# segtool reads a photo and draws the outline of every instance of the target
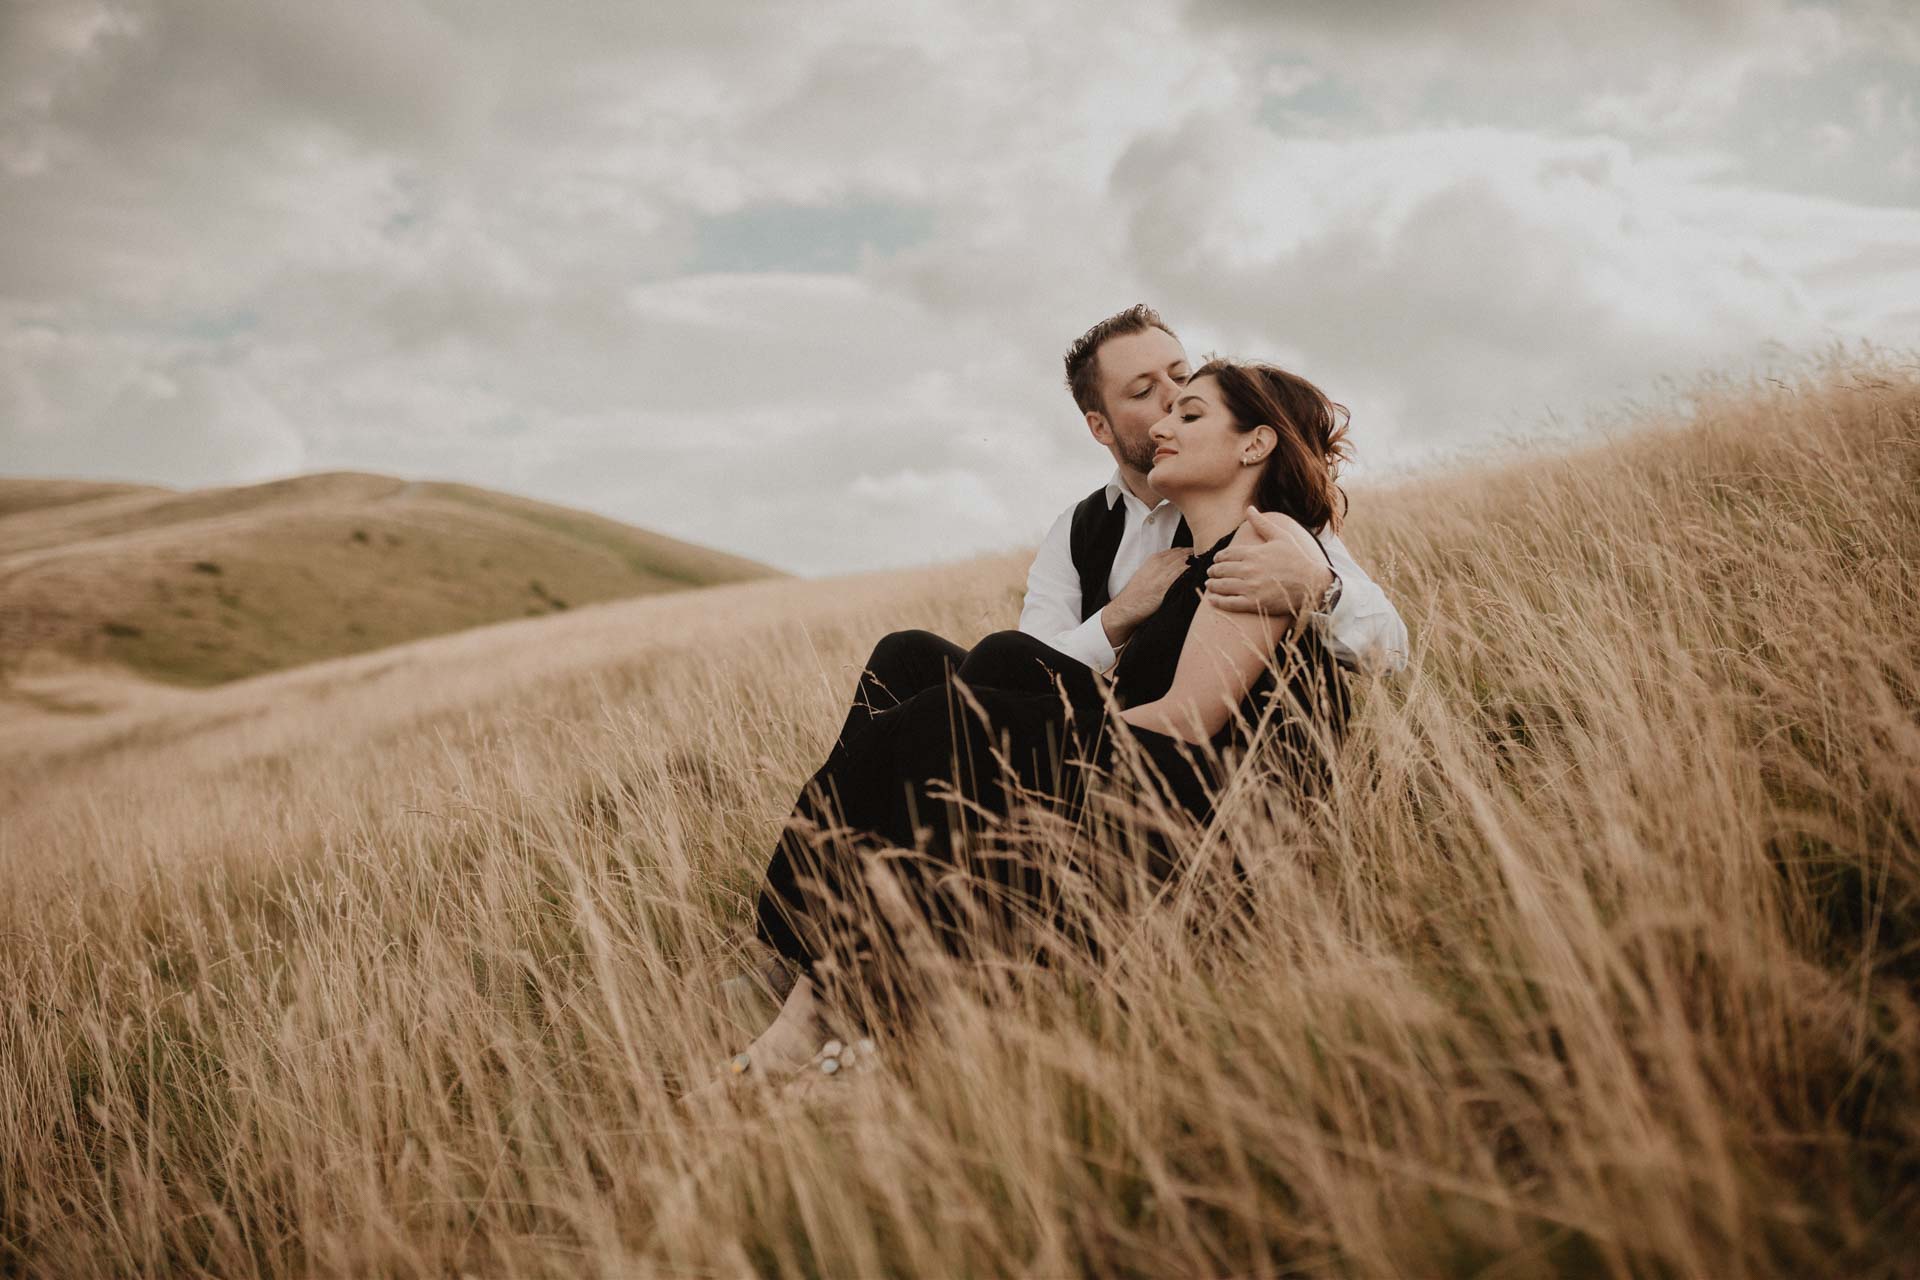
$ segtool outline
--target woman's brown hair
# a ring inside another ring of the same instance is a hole
[[[1254,503],[1259,509],[1286,514],[1311,531],[1337,530],[1346,508],[1346,496],[1337,483],[1340,466],[1352,456],[1347,431],[1350,414],[1346,407],[1331,401],[1314,383],[1269,363],[1231,361],[1215,357],[1193,372],[1188,382],[1211,376],[1219,387],[1224,404],[1243,433],[1263,424],[1273,428],[1279,440],[1263,465]]]

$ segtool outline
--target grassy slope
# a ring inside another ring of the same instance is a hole
[[[1105,964],[1060,963],[989,1006],[958,989],[914,1037],[889,1042],[882,1080],[824,1114],[784,1106],[686,1117],[670,1099],[741,1043],[711,985],[740,965],[749,894],[786,809],[837,725],[856,662],[886,628],[924,625],[966,641],[1014,619],[1020,560],[831,583],[759,582],[478,629],[178,697],[165,707],[54,721],[0,745],[0,1067],[0,1271],[53,1275],[201,1269],[223,1274],[808,1275],[1909,1275],[1920,1209],[1920,383],[1911,369],[1861,367],[1704,399],[1696,422],[1590,450],[1358,496],[1348,539],[1401,605],[1416,638],[1412,670],[1367,689],[1329,802],[1295,814],[1259,785],[1229,796],[1180,893],[1111,914]],[[1196,893],[1231,851],[1248,867],[1259,925],[1235,932]],[[1103,864],[1126,856],[1126,841],[1105,835],[1081,853]]]
[[[103,482],[0,477],[0,518],[24,512],[109,497],[136,494],[159,494],[167,491],[152,486]]]
[[[588,514],[461,485],[408,482],[357,473],[331,473],[237,488],[184,493],[106,486],[95,496],[68,482],[7,481],[0,493],[0,647],[17,658],[30,648],[118,664],[167,683],[205,685],[508,618],[547,613],[586,603],[771,575],[763,566]]]

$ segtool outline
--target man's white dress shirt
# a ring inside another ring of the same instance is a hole
[[[1099,672],[1109,671],[1117,659],[1098,611],[1081,621],[1081,582],[1071,554],[1070,535],[1074,507],[1070,506],[1051,526],[1030,568],[1019,628]],[[1407,663],[1407,629],[1381,589],[1354,560],[1336,533],[1323,531],[1316,534],[1343,586],[1332,613],[1309,615],[1336,658],[1345,665],[1365,670],[1398,671]],[[1165,498],[1151,509],[1125,487],[1117,469],[1104,490],[1109,508],[1116,496],[1126,505],[1124,529],[1108,580],[1109,596],[1118,595],[1132,575],[1153,555],[1170,548],[1181,518],[1179,510]]]

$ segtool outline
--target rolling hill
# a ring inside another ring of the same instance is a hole
[[[765,566],[580,511],[460,484],[410,481],[372,474],[337,471],[238,487],[188,491],[64,480],[0,479],[0,679],[38,655],[124,667],[147,678],[180,685],[202,686],[507,619],[558,612],[577,605],[779,575]]]

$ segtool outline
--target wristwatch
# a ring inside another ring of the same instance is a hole
[[[1289,635],[1297,639],[1318,618],[1322,631],[1331,624],[1331,614],[1342,593],[1342,580],[1336,570],[1331,581],[1309,608],[1302,610],[1295,619]]]
[[[1341,597],[1343,586],[1342,580],[1336,570],[1318,601],[1308,612],[1319,614],[1331,614]]]

